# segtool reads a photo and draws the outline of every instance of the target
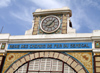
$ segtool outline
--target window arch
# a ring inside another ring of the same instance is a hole
[[[26,65],[30,65],[29,64],[28,62],[32,63],[31,62],[39,59],[48,58],[56,59],[64,63],[65,66],[66,64],[70,67],[77,73],[90,73],[88,71],[78,60],[66,53],[56,52],[33,52],[35,53],[30,53],[23,56],[10,65],[5,72],[6,73],[12,73],[19,69],[21,69],[21,67],[24,68],[24,66],[25,68],[24,63],[26,66],[28,71],[29,68],[27,67],[30,67]],[[42,72],[41,72],[39,73],[44,73]],[[29,73],[31,73],[30,71]],[[72,73],[71,71],[70,73]],[[24,69],[23,70],[24,72]]]
[[[76,73],[73,69],[63,62],[59,60],[48,58],[43,58],[39,59],[33,60],[25,64],[18,69],[15,73]]]

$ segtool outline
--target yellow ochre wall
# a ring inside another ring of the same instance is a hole
[[[93,69],[92,60],[92,52],[65,52],[68,54],[72,56],[82,63],[84,66],[89,72],[89,73],[93,73]],[[10,52],[12,53],[7,53],[7,54],[4,65],[2,73],[4,73],[9,66],[15,61],[21,57],[29,53],[27,52],[23,53],[25,52],[20,53],[16,53]]]

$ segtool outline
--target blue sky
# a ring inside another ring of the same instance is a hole
[[[100,21],[99,23],[100,19],[100,0],[0,0],[0,28],[1,30],[2,26],[4,26],[2,34],[3,33],[10,33],[12,35],[24,35],[26,30],[30,29],[32,26],[32,22],[33,18],[32,14],[35,10],[39,8],[44,9],[48,9],[59,8],[66,7],[66,6],[70,8],[72,11],[72,15],[71,19],[73,26],[73,28],[75,28],[77,33],[92,33],[94,29],[95,30],[100,30]]]

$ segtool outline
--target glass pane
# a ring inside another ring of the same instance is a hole
[[[47,59],[46,64],[46,71],[50,71],[51,69],[51,59]]]
[[[53,73],[63,73],[61,72],[50,72]]]
[[[40,71],[44,71],[46,67],[44,66],[46,65],[45,62],[46,60],[45,59],[41,59],[40,67]]]
[[[52,70],[50,71],[62,71],[62,62],[58,60],[52,59]]]
[[[51,69],[51,59],[41,59],[40,63],[41,61],[40,66],[40,71],[50,71]]]
[[[64,64],[64,73],[75,73],[77,72],[73,72],[75,71],[66,64]]]
[[[41,73],[51,73],[49,72],[38,72]]]
[[[39,73],[37,72],[27,72],[30,73]]]
[[[29,63],[29,70],[33,70],[38,71],[40,66],[39,67],[40,60],[38,59],[36,60],[34,60]]]
[[[27,67],[27,62],[26,64],[19,68],[15,73],[26,73]]]
[[[29,66],[28,73],[62,73],[63,67],[63,62],[55,59],[51,59],[45,58],[47,59],[37,59],[30,62],[29,61]],[[66,64],[64,64],[64,73],[75,73],[77,72],[73,72],[75,71]],[[28,64],[24,64],[23,66],[18,69],[15,73],[26,73],[27,65]]]

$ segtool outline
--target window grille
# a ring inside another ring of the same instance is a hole
[[[19,68],[15,73],[26,73],[27,67],[27,62],[26,64]]]
[[[47,58],[43,58],[41,59],[37,59],[29,62],[24,65],[18,69],[15,73],[75,73],[75,71],[66,64],[64,62],[54,59]],[[28,64],[29,64],[29,65],[28,66]],[[63,70],[63,68],[64,68],[64,69]],[[28,69],[28,70],[27,71],[27,69]]]

